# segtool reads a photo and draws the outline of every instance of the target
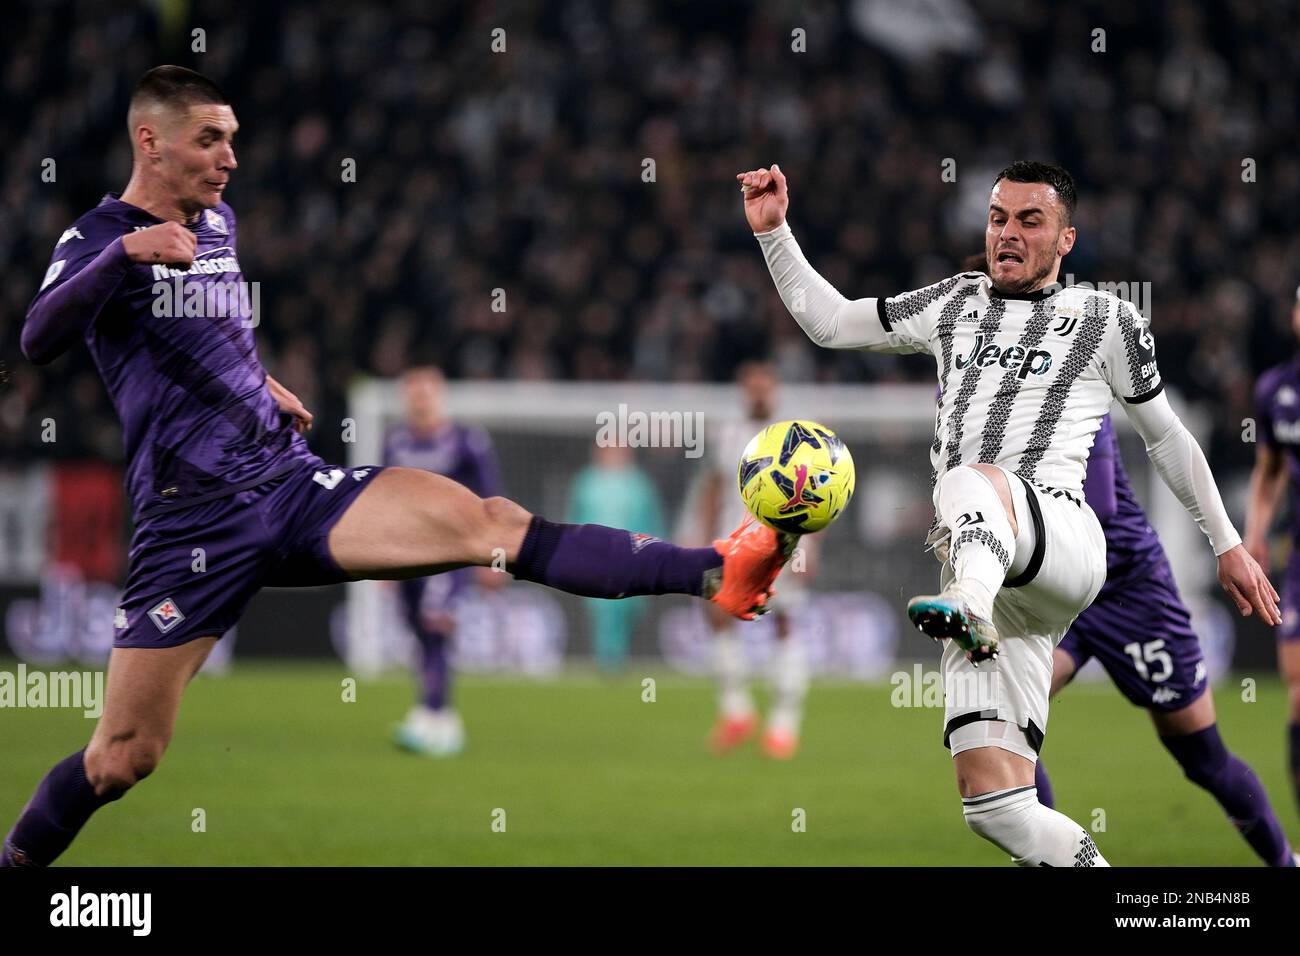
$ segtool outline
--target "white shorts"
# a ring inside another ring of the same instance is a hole
[[[1106,541],[1097,517],[1080,496],[1033,484],[1004,469],[1016,500],[1018,524],[1029,521],[1034,531],[1033,553],[1022,571],[1019,553],[1012,569],[1017,571],[997,593],[992,618],[1000,639],[999,657],[976,668],[953,641],[946,642],[941,665],[945,695],[944,743],[955,753],[981,746],[999,746],[1017,753],[1023,750],[1010,738],[987,739],[983,734],[960,734],[953,740],[953,730],[980,720],[1002,720],[1018,726],[1036,754],[1046,732],[1054,650],[1076,618],[1095,598],[1106,578]],[[946,586],[954,574],[950,563],[944,563],[940,586]],[[1021,514],[1021,502],[1027,505],[1028,515]]]

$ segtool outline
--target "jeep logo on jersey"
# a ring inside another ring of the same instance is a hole
[[[1004,349],[996,343],[990,342],[984,332],[976,335],[975,343],[969,354],[956,358],[956,368],[963,369],[972,365],[985,369],[995,364],[1009,370],[1019,366],[1017,377],[1023,380],[1030,374],[1044,375],[1051,369],[1053,361],[1051,353],[1040,349],[1027,349],[1017,344]]]

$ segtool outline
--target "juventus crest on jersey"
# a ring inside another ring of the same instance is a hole
[[[1039,293],[999,295],[983,273],[962,273],[922,289],[876,302],[891,352],[923,352],[935,356],[940,390],[931,455],[934,481],[957,465],[983,462],[1000,465],[1042,486],[1081,495],[1089,449],[1115,395],[1134,405],[1154,398],[1163,388],[1155,362],[1154,343],[1145,319],[1128,303],[1111,294],[1086,288],[1050,286]]]

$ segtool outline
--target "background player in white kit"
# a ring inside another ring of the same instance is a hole
[[[760,743],[765,754],[774,759],[789,759],[797,753],[804,701],[810,683],[806,644],[795,623],[808,596],[807,583],[815,568],[819,549],[817,536],[802,536],[799,543],[800,552],[787,571],[771,611],[778,631],[777,645],[770,662],[769,681],[773,696],[770,715]],[[762,429],[776,420],[777,373],[770,363],[754,361],[743,364],[736,375],[745,406],[745,417],[725,420],[713,431],[708,443],[709,468],[699,498],[699,512],[694,527],[707,529],[713,537],[730,521],[732,528],[746,513],[736,491],[737,466],[749,441]],[[726,754],[747,741],[758,729],[759,717],[749,687],[749,676],[743,651],[743,628],[733,626],[727,615],[708,612],[719,684],[718,717],[710,738],[714,751]]]
[[[1109,294],[1055,285],[1062,258],[1074,245],[1075,184],[1067,171],[1051,164],[1018,161],[998,174],[991,193],[985,236],[988,275],[966,272],[901,297],[846,299],[809,266],[785,221],[789,201],[786,179],[778,166],[739,174],[745,211],[784,303],[810,338],[824,347],[933,354],[941,387],[932,454],[937,519],[929,539],[943,563],[941,594],[913,599],[907,611],[920,630],[938,639],[951,639],[944,650],[945,742],[951,749],[966,821],[973,831],[1004,849],[1022,866],[1105,866],[1089,834],[1068,818],[1037,803],[1033,770],[1046,728],[1053,648],[1102,586],[1106,571],[1104,535],[1081,493],[1089,447],[1116,396],[1143,438],[1154,466],[1208,537],[1219,560],[1219,579],[1245,616],[1256,609],[1268,624],[1280,624],[1276,594],[1227,517],[1203,453],[1169,406],[1157,368],[1152,335],[1132,306]]]

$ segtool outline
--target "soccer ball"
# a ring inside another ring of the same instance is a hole
[[[852,497],[855,485],[855,471],[851,454],[842,440],[826,427],[811,421],[795,420],[768,425],[748,443],[739,463],[738,486],[744,504],[756,518],[775,530],[803,534],[819,531],[834,521]]]

